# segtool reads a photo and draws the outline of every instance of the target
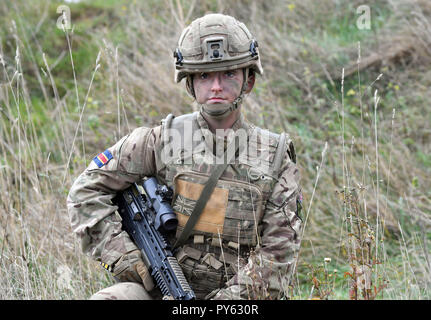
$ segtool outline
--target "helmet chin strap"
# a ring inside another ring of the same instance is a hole
[[[229,103],[204,104],[199,104],[201,113],[213,119],[219,120],[224,119],[230,115],[233,111],[237,110],[242,103],[247,86],[248,80],[249,69],[245,68],[243,71],[244,81],[239,95],[233,102]]]
[[[227,117],[242,104],[242,98],[240,95],[239,97],[235,99],[232,103],[227,103],[205,104],[199,104],[201,113],[213,119],[221,120]]]

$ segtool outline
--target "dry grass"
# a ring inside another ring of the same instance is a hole
[[[373,15],[373,30],[361,33],[351,27],[359,1],[275,1],[164,1],[131,2],[127,5],[70,5],[75,28],[64,33],[56,28],[56,4],[47,1],[42,4],[15,2],[0,4],[2,32],[0,36],[0,299],[86,299],[90,294],[112,282],[99,266],[81,254],[80,244],[70,230],[65,201],[70,185],[96,152],[105,148],[137,126],[154,126],[170,112],[179,114],[192,111],[194,107],[183,86],[174,84],[172,54],[177,39],[184,25],[206,12],[222,12],[233,15],[246,23],[259,40],[265,72],[246,102],[244,111],[248,119],[258,125],[279,132],[285,129],[294,139],[302,175],[306,226],[298,265],[299,271],[292,298],[308,299],[314,278],[334,274],[321,298],[349,299],[349,283],[343,274],[351,271],[351,255],[342,253],[351,233],[348,206],[339,199],[336,192],[349,192],[353,189],[361,190],[354,204],[361,219],[365,219],[374,233],[374,253],[381,264],[373,265],[372,274],[388,282],[377,298],[404,299],[430,299],[431,268],[429,255],[431,221],[430,140],[431,134],[429,112],[431,74],[429,70],[431,35],[429,1],[369,1]],[[326,256],[331,258],[323,273],[318,265]],[[307,270],[314,270],[311,280],[306,276]],[[359,64],[357,43],[361,43]],[[303,268],[302,263],[311,264],[311,269]]]

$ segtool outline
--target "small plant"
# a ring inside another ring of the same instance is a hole
[[[331,258],[324,258],[324,263],[320,264],[316,267],[311,264],[305,264],[305,266],[311,270],[307,274],[308,278],[312,284],[311,293],[310,291],[309,299],[314,300],[327,300],[333,297],[335,287],[335,283],[337,276],[337,269],[333,269],[332,273],[328,270],[328,266],[331,261]]]
[[[367,218],[362,218],[360,212],[361,211],[357,193],[355,188],[349,189],[339,192],[337,192],[344,203],[346,213],[345,220],[347,227],[347,241],[343,243],[343,251],[346,255],[351,268],[351,272],[345,272],[344,277],[349,279],[349,298],[353,300],[363,299],[366,300],[372,300],[376,299],[378,295],[386,286],[385,281],[377,271],[377,267],[380,263],[375,254],[377,242],[376,241],[375,233]]]

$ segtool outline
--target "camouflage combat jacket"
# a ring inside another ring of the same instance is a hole
[[[245,120],[242,115],[233,125],[230,136],[224,137],[211,133],[205,120],[199,112],[165,119],[160,126],[153,128],[138,128],[107,150],[101,161],[97,159],[75,180],[68,197],[68,207],[72,228],[81,237],[83,251],[102,263],[111,267],[125,253],[137,248],[127,234],[121,230],[121,219],[111,201],[117,191],[122,190],[146,176],[154,176],[174,190],[172,206],[179,220],[176,237],[181,233],[206,181],[220,157],[232,150],[235,155],[219,180],[189,238],[179,249],[176,255],[185,275],[198,298],[232,299],[243,298],[279,298],[285,295],[298,249],[301,220],[298,213],[301,205],[301,195],[293,145],[290,139],[280,139],[280,135],[256,127]],[[237,136],[242,135],[241,152],[230,147]]]

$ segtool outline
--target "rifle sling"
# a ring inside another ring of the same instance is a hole
[[[194,208],[182,232],[176,242],[173,248],[175,248],[183,244],[187,239],[193,229],[208,201],[220,177],[227,167],[228,165],[228,161],[225,163],[216,165],[214,170],[209,178],[206,183],[201,193],[199,198],[196,203]]]

